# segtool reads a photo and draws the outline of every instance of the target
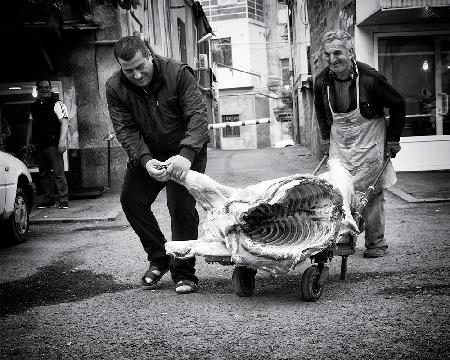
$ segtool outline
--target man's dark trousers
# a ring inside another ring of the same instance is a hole
[[[151,210],[151,206],[162,189],[166,186],[167,204],[171,218],[171,224],[172,240],[195,240],[198,236],[199,217],[195,205],[195,200],[185,187],[173,181],[160,182],[152,178],[144,167],[129,163],[122,188],[121,204],[128,221],[140,239],[151,265],[163,269],[170,267],[172,278],[175,283],[181,280],[191,280],[197,283],[198,279],[195,275],[195,258],[185,259],[172,259],[166,254],[164,245],[166,241]],[[204,174],[206,166],[206,147],[196,157],[190,169]],[[154,156],[162,162],[166,160],[171,156]]]
[[[56,200],[60,202],[68,202],[68,188],[64,170],[64,164],[63,155],[59,151],[58,146],[53,145],[41,148],[36,148],[37,157],[36,158],[38,165],[42,189],[44,195],[43,202],[52,202]]]

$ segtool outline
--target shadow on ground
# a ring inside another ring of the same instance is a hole
[[[137,288],[137,285],[116,283],[113,276],[104,274],[97,274],[87,270],[79,270],[70,263],[63,261],[56,261],[50,265],[39,268],[37,273],[23,279],[0,284],[0,318],[7,315],[20,313],[32,307],[51,305],[68,302],[78,301],[106,293],[112,293]]]

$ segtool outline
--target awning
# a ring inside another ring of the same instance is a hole
[[[435,23],[450,23],[450,6],[439,6],[435,7],[425,7],[403,8],[380,9],[358,24],[358,26],[390,25],[395,24],[409,24],[428,23],[426,24]]]

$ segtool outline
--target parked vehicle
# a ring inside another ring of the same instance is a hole
[[[26,166],[23,162],[11,155],[3,151],[0,151],[0,235],[1,243],[19,244],[26,240],[29,227],[29,217],[33,204],[35,196],[35,187],[31,175]]]

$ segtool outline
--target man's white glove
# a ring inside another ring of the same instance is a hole
[[[168,165],[167,167],[167,171],[170,175],[172,177],[178,179],[183,180],[186,178],[187,174],[190,169],[191,165],[191,162],[186,158],[180,155],[175,155],[170,158],[164,163]]]
[[[161,182],[164,182],[170,179],[170,174],[167,170],[166,162],[162,162],[156,159],[152,159],[146,162],[146,169],[150,176],[155,179]]]

